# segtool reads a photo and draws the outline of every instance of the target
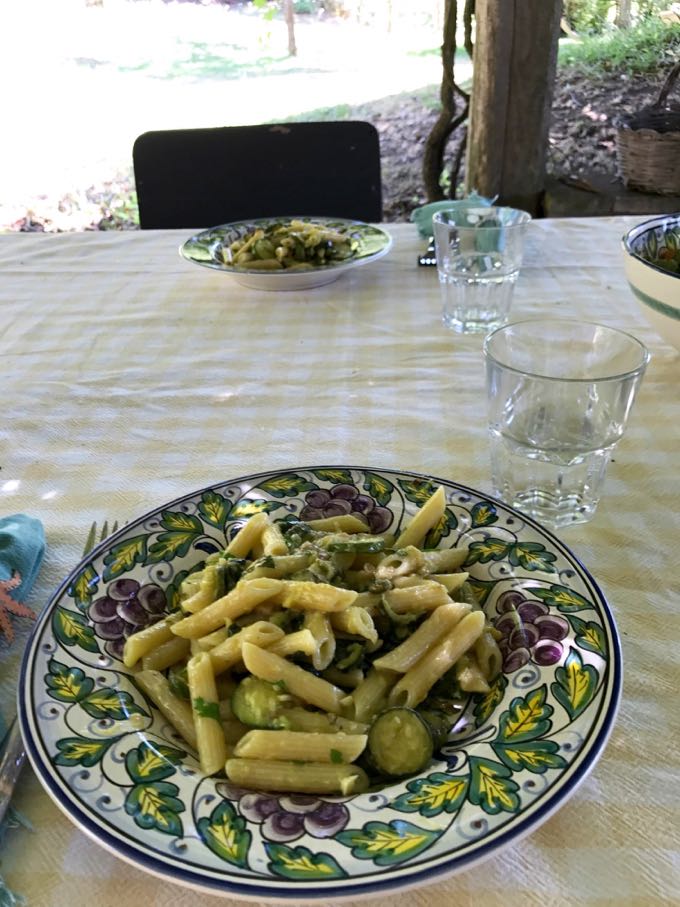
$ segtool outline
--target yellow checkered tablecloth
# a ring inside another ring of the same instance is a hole
[[[39,609],[79,559],[91,522],[126,521],[194,489],[255,471],[321,464],[357,464],[430,473],[490,491],[481,338],[455,335],[441,325],[436,271],[415,266],[422,245],[412,224],[389,225],[395,244],[388,256],[317,290],[279,295],[242,288],[220,273],[193,267],[176,254],[185,231],[0,236],[1,361],[4,406],[0,487],[3,513],[25,512],[43,520],[48,544],[45,563],[28,603]],[[380,906],[643,905],[680,903],[680,656],[678,553],[680,546],[680,494],[677,452],[680,435],[680,354],[660,340],[641,315],[623,276],[620,238],[634,218],[538,220],[531,225],[525,264],[516,289],[513,317],[549,314],[581,317],[629,330],[649,346],[652,358],[628,428],[610,467],[603,500],[592,523],[567,529],[560,535],[598,580],[613,609],[624,647],[624,693],[616,727],[600,761],[574,795],[536,831],[474,868],[425,888],[368,901]],[[175,907],[236,902],[196,894],[147,874],[109,854],[64,818],[27,767],[21,778],[13,804],[31,827],[10,828],[0,852],[0,875],[32,907]],[[31,628],[16,622],[20,645],[0,647],[0,696],[16,683],[21,644]]]

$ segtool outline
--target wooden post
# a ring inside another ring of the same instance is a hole
[[[466,178],[466,192],[476,191],[485,196],[498,196],[500,203],[520,207],[535,215],[540,213],[545,180],[545,167],[562,4],[560,0],[476,0],[476,35]]]

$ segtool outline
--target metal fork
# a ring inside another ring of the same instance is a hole
[[[14,789],[22,769],[26,756],[17,718],[15,717],[11,725],[0,750],[0,826],[6,814]],[[83,559],[92,550],[97,542],[97,524],[95,520],[92,525],[88,534],[82,554]],[[99,536],[99,542],[103,541],[111,534],[115,533],[118,528],[118,521],[113,523],[110,531],[108,527],[108,521],[104,521]]]

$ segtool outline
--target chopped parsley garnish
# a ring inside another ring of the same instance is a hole
[[[219,721],[219,707],[217,702],[206,702],[202,697],[198,697],[193,700],[193,708],[200,717],[209,718]]]

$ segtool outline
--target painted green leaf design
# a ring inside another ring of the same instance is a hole
[[[287,473],[264,481],[258,484],[258,489],[274,497],[280,498],[296,496],[302,492],[316,489],[317,485],[294,473]]]
[[[188,533],[203,533],[203,524],[199,518],[191,514],[181,512],[163,511],[161,516],[160,525],[166,530]]]
[[[572,720],[579,716],[593,699],[597,687],[598,673],[594,667],[583,663],[580,653],[574,648],[570,648],[570,652],[563,665],[555,671],[555,682],[550,686],[555,697],[565,709]]]
[[[145,741],[136,748],[127,752],[125,759],[126,768],[129,775],[135,783],[145,783],[163,780],[173,774],[176,770],[176,766],[186,754],[181,750],[162,744],[153,744]]]
[[[471,521],[471,528],[478,528],[488,526],[498,521],[498,517],[496,507],[492,504],[488,502],[478,502],[470,509]]]
[[[45,680],[49,695],[56,700],[64,702],[78,702],[90,693],[94,686],[94,681],[86,676],[80,668],[73,666],[69,667],[51,659],[49,663],[49,674],[45,675]]]
[[[399,480],[398,483],[408,501],[410,501],[420,506],[424,504],[432,495],[437,490],[437,486],[430,482],[422,479],[417,479],[413,480]]]
[[[489,536],[485,539],[472,542],[469,548],[469,553],[465,565],[477,563],[487,563],[491,561],[499,561],[506,557],[513,543],[500,539]]]
[[[229,517],[234,520],[239,519],[246,519],[258,513],[263,512],[269,513],[281,508],[283,504],[276,501],[268,501],[264,499],[243,499],[233,506]]]
[[[503,742],[510,742],[515,743],[521,741],[532,740],[545,734],[549,731],[551,726],[550,717],[553,712],[553,707],[546,702],[547,689],[545,684],[540,687],[527,693],[525,697],[517,697],[512,700],[508,710],[501,715],[499,722],[497,740]]]
[[[507,686],[507,677],[501,673],[496,679],[491,686],[489,692],[480,697],[474,709],[474,715],[476,719],[476,726],[479,727],[488,720],[502,700]]]
[[[664,231],[663,238],[666,247],[673,252],[677,251],[680,246],[680,236],[673,228]]]
[[[484,606],[492,590],[496,584],[496,580],[480,580],[471,576],[469,576],[466,583],[473,593],[481,608]],[[464,570],[465,565],[463,565]]]
[[[341,469],[319,469],[312,472],[320,481],[329,482],[333,484],[353,484],[353,479],[350,471]]]
[[[531,593],[534,597],[542,601],[548,605],[556,608],[563,613],[570,613],[593,608],[592,603],[586,598],[565,586],[557,584],[553,584],[548,588],[532,588]]]
[[[179,836],[183,835],[183,826],[179,813],[183,812],[185,808],[183,803],[177,796],[179,789],[175,784],[162,781],[152,783],[135,785],[129,792],[125,801],[125,810],[134,820],[138,826],[144,829],[154,829],[168,835]]]
[[[176,557],[182,557],[186,555],[195,541],[201,536],[203,532],[175,531],[168,531],[158,535],[157,540],[149,546],[147,562],[156,563],[163,561],[171,561]]]
[[[592,621],[586,622],[579,618],[572,615],[568,619],[575,633],[575,644],[581,648],[600,655],[603,659],[607,659],[607,650],[606,639],[603,628],[598,624]]]
[[[59,753],[53,758],[56,765],[68,766],[82,765],[84,767],[92,767],[98,763],[114,741],[121,738],[109,738],[105,740],[96,740],[80,737],[61,738],[56,743]]]
[[[423,543],[423,547],[427,549],[433,549],[438,545],[442,538],[447,536],[457,528],[458,522],[454,513],[447,508],[439,521],[427,534]]]
[[[567,764],[566,760],[558,754],[559,746],[554,741],[540,740],[534,740],[525,742],[506,744],[494,742],[492,748],[501,761],[512,771],[527,770],[534,773],[543,774],[549,769],[565,768]]]
[[[223,529],[231,509],[231,502],[223,496],[213,491],[207,491],[202,496],[198,509],[203,517],[209,524],[218,528]]]
[[[124,720],[133,714],[148,715],[145,711],[136,704],[128,692],[106,687],[102,687],[91,692],[80,701],[80,705],[88,714],[97,719],[108,718],[115,720]]]
[[[105,582],[115,578],[130,570],[136,564],[145,562],[146,557],[148,536],[144,535],[128,539],[112,547],[104,559],[105,567],[103,578]]]
[[[96,653],[100,651],[99,647],[96,641],[94,631],[81,614],[67,610],[61,607],[56,607],[52,617],[52,630],[59,643],[67,647],[76,646],[90,652]]]
[[[468,788],[468,778],[441,773],[433,773],[425,778],[421,778],[407,783],[407,793],[402,794],[389,804],[391,808],[405,812],[416,812],[425,817],[434,817],[439,815],[443,812],[450,813],[456,812],[466,799]]]
[[[380,506],[385,506],[389,504],[394,492],[394,485],[384,477],[368,472],[364,475],[364,483],[363,487],[366,492],[377,501]]]
[[[246,821],[237,814],[231,803],[227,800],[223,800],[212,812],[210,816],[199,819],[197,829],[201,838],[208,848],[219,857],[230,864],[242,868],[247,868],[247,856],[253,835],[247,830]]]
[[[75,603],[80,610],[85,610],[98,590],[99,576],[91,564],[88,564],[78,575],[72,584],[68,587],[68,595],[72,597]]]
[[[346,873],[329,853],[314,853],[304,846],[298,846],[293,848],[283,844],[266,843],[265,848],[270,861],[268,868],[276,875],[293,880],[309,879],[314,880],[338,879],[346,877]]]
[[[518,784],[512,780],[512,774],[509,768],[501,763],[483,758],[470,756],[470,785],[468,797],[473,804],[479,806],[488,814],[496,814],[500,812],[515,812],[519,809]]]
[[[360,829],[346,830],[336,834],[335,840],[352,849],[352,854],[355,858],[371,860],[380,866],[390,866],[411,859],[429,847],[438,838],[439,833],[412,824],[403,820],[392,820],[389,824],[377,821],[370,821]]]
[[[514,566],[520,566],[524,569],[530,571],[555,572],[554,563],[557,559],[555,554],[547,550],[543,544],[531,542],[518,542],[511,546],[508,555],[509,563]]]

